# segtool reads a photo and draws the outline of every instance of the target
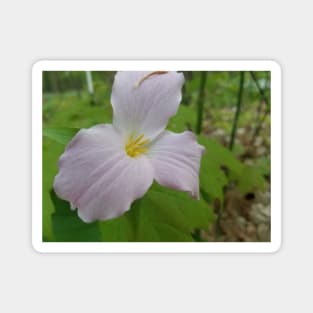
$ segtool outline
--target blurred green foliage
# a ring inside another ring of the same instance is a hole
[[[238,90],[238,72],[210,72],[205,84],[203,130],[198,140],[207,149],[201,163],[200,180],[202,198],[199,202],[192,200],[187,194],[167,189],[155,184],[142,199],[135,201],[130,211],[118,218],[110,221],[87,224],[80,221],[76,212],[71,211],[68,203],[57,198],[52,189],[54,176],[57,172],[57,162],[64,149],[64,145],[72,138],[78,129],[92,126],[99,123],[112,123],[112,111],[110,103],[110,96],[114,73],[110,72],[93,72],[94,94],[92,103],[91,96],[86,90],[85,72],[45,72],[43,76],[44,87],[43,104],[43,241],[193,241],[192,233],[194,229],[205,228],[216,219],[212,210],[216,199],[223,205],[225,188],[232,184],[242,193],[265,188],[265,180],[270,174],[269,155],[256,160],[255,166],[246,166],[238,157],[245,153],[246,148],[237,142],[232,153],[218,141],[206,134],[207,129],[222,129],[226,134],[230,133],[234,116],[234,107]],[[183,100],[178,112],[169,122],[168,129],[178,133],[187,129],[194,131],[197,119],[197,103],[200,80],[200,72],[187,72],[183,93]],[[260,95],[252,79],[248,78],[245,82],[242,112],[239,121],[239,127],[254,125],[259,105]],[[270,99],[270,80],[268,72],[257,72],[259,82]],[[264,134],[269,142],[269,134]],[[270,118],[265,120],[269,124]]]

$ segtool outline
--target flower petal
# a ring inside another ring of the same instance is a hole
[[[78,214],[83,221],[90,222],[97,220],[105,220],[117,217],[127,211],[134,200],[143,196],[153,181],[153,169],[149,160],[144,156],[136,158],[129,157],[125,152],[123,141],[121,137],[111,125],[97,125],[91,128],[80,130],[70,143],[69,143],[59,161],[59,172],[54,181],[54,188],[58,196],[72,203],[72,206],[78,208]]]
[[[146,138],[151,140],[164,130],[170,117],[176,114],[181,98],[181,89],[184,82],[184,77],[182,73],[172,72],[136,72],[118,72],[115,77],[112,90],[111,101],[113,108],[113,125],[124,136],[144,134]]]
[[[201,157],[205,148],[198,144],[194,135],[192,132],[186,131],[180,134],[173,133],[165,130],[152,144],[148,154],[154,168],[154,179],[160,184],[167,187],[175,189],[189,192],[192,197],[199,199],[199,172]]]

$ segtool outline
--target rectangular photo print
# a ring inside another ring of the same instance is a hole
[[[275,61],[38,61],[33,67],[32,121],[33,149],[33,196],[32,241],[35,251],[43,252],[276,252],[281,244],[281,68]]]

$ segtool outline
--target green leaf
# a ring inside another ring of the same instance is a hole
[[[178,112],[175,116],[171,118],[168,125],[168,129],[175,132],[182,132],[186,130],[192,130],[196,120],[196,110],[188,106],[181,105],[179,108]]]
[[[62,200],[57,197],[53,190],[51,190],[50,195],[55,208],[55,213],[52,214],[52,225],[56,241],[63,242],[94,242],[101,241],[101,233],[98,222],[90,223],[85,223],[77,217],[77,213],[71,210],[68,202]]]
[[[215,199],[219,199],[223,202],[224,193],[223,188],[228,184],[228,179],[218,163],[211,162],[209,158],[204,158],[201,163],[200,174],[200,183],[202,192],[206,193],[208,197],[207,201],[211,202],[215,200]]]
[[[265,180],[262,174],[261,168],[249,166],[245,166],[241,174],[238,178],[238,188],[241,193],[246,193],[251,192],[257,190],[264,190],[265,186]]]
[[[256,165],[260,170],[263,176],[270,176],[271,166],[270,158],[268,157],[262,157],[257,160]]]
[[[124,242],[135,241],[134,228],[131,220],[125,214],[121,216],[121,217],[110,220],[103,222],[99,222],[100,230],[101,228],[102,237],[102,241],[109,242]]]
[[[141,199],[135,202],[131,209],[127,214],[132,221],[135,229],[135,241],[193,241],[191,234],[195,228],[207,228],[209,224],[215,220],[215,217],[212,209],[203,199],[197,200],[192,199],[187,193],[173,190],[163,187],[155,183],[145,196]]]
[[[171,190],[154,184],[144,197],[134,202],[130,210],[119,218],[106,221],[88,224],[81,221],[77,216],[77,212],[71,211],[68,202],[58,199],[54,192],[51,192],[51,197],[55,207],[55,212],[52,216],[54,234],[57,241],[91,241],[124,242],[134,241],[143,242],[178,242],[193,241],[191,234],[195,228],[202,228],[206,229],[215,218],[211,207],[203,200],[194,200],[187,193]]]
[[[242,163],[236,158],[235,154],[224,147],[216,141],[199,135],[199,143],[205,146],[206,150],[201,162],[200,179],[201,190],[204,196],[207,196],[209,202],[219,199],[223,202],[224,198],[224,187],[232,181],[236,184],[240,192],[245,193],[259,189],[263,190],[265,186],[265,182],[261,168],[247,166]]]
[[[160,237],[158,241],[167,242],[189,242],[193,241],[193,239],[189,233],[188,234],[181,231],[170,225],[163,223],[164,224],[160,223],[161,224],[156,223],[154,226],[156,234]]]
[[[201,190],[205,192],[209,198],[210,201],[214,201],[216,199],[220,199],[223,203],[224,187],[229,183],[228,177],[225,173],[231,172],[237,177],[241,175],[243,168],[243,166],[233,153],[213,139],[209,139],[202,135],[200,135],[198,139],[199,143],[203,145],[206,149],[206,150],[202,158],[200,172],[200,180]]]
[[[212,164],[218,164],[219,166],[223,166],[228,168],[230,170],[238,175],[240,175],[241,171],[242,171],[243,167],[242,163],[240,162],[232,152],[213,139],[210,139],[202,135],[200,135],[198,139],[200,144],[201,144],[206,148],[206,152],[205,152],[208,156],[208,161]]]
[[[53,185],[54,178],[58,171],[58,160],[60,156],[64,150],[64,146],[51,139],[44,137],[42,150],[43,154],[42,163],[43,161],[42,184],[42,193],[43,219],[42,223],[43,227],[43,235],[47,241],[56,241],[53,234],[51,214],[54,212],[54,206],[50,194],[51,189]]]
[[[59,143],[66,145],[74,136],[79,130],[78,128],[74,128],[56,127],[48,127],[43,129],[43,136],[51,139]]]

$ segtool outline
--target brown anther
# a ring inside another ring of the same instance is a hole
[[[160,75],[168,73],[168,71],[156,71],[152,72],[146,75],[137,82],[134,87],[137,88],[142,84],[145,80],[154,75]]]

